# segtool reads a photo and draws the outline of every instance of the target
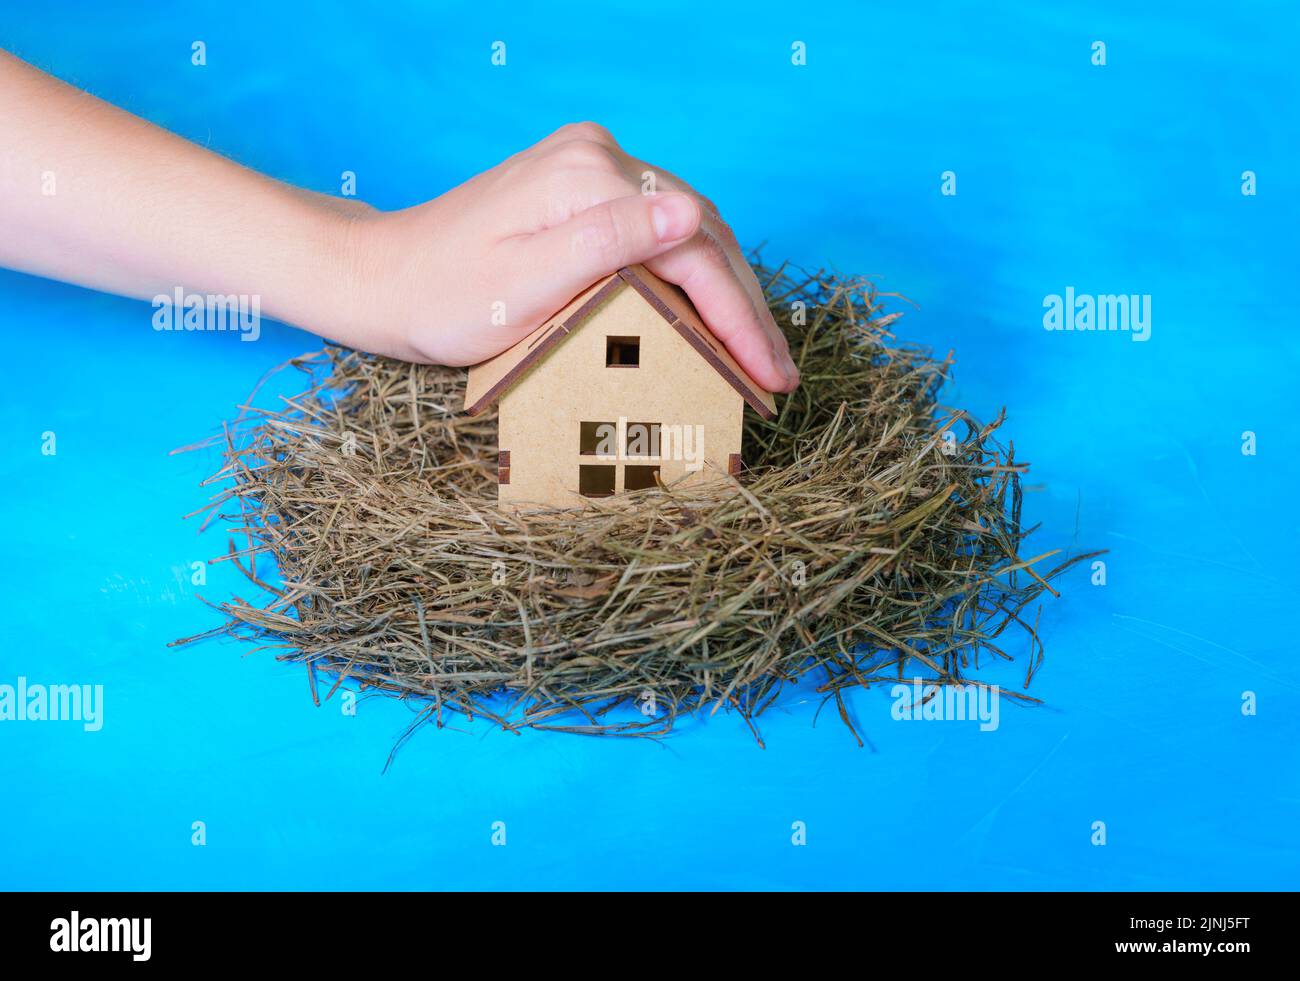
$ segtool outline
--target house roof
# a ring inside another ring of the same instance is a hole
[[[512,387],[533,366],[570,334],[585,324],[607,299],[626,286],[630,286],[671,326],[764,418],[770,419],[776,416],[774,397],[751,378],[705,325],[687,296],[681,289],[659,278],[640,264],[624,268],[592,285],[539,327],[502,353],[470,369],[465,399],[465,412],[475,416]]]

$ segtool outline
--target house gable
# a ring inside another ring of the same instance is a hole
[[[662,280],[640,265],[620,270],[619,275],[666,321],[744,398],[745,402],[765,419],[776,418],[775,398],[755,382],[707,327],[684,291],[680,287]]]
[[[632,290],[688,343],[745,401],[765,418],[775,418],[775,402],[772,395],[756,384],[707,328],[684,292],[638,265],[624,269],[595,283],[568,304],[552,318],[500,355],[470,369],[465,399],[465,411],[475,416],[516,384],[558,345],[593,318],[612,298],[626,287]]]
[[[733,471],[732,459],[741,451],[745,402],[740,394],[713,366],[695,352],[690,341],[631,288],[611,292],[581,330],[573,331],[547,355],[545,370],[525,372],[499,396],[498,449],[510,455],[497,494],[503,506],[575,506],[588,498],[653,485],[657,478],[667,485]],[[617,359],[610,363],[610,341],[636,341],[635,367]],[[652,448],[633,446],[633,428],[659,428]],[[613,435],[613,454],[592,444],[597,430]]]

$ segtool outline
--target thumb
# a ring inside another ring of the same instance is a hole
[[[701,211],[694,198],[681,192],[648,195],[636,194],[603,202],[577,214],[562,224],[529,236],[527,264],[546,278],[547,286],[565,294],[566,298],[577,294],[597,280],[626,266],[646,261],[690,239],[700,227]]]

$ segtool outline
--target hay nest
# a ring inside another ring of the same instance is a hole
[[[737,710],[758,738],[756,718],[788,683],[806,677],[857,736],[843,689],[922,675],[938,685],[964,684],[982,654],[1008,659],[1027,648],[1026,686],[1043,656],[1025,609],[1081,554],[1039,573],[1034,567],[1052,554],[1021,558],[1021,464],[993,436],[1002,419],[983,425],[936,402],[952,362],[911,346],[895,346],[871,281],[758,268],[772,311],[785,331],[804,381],[769,423],[747,412],[744,456],[752,465],[737,481],[640,491],[546,518],[500,513],[495,506],[496,416],[463,416],[464,370],[409,364],[332,347],[289,363],[309,375],[309,388],[274,411],[247,410],[222,436],[226,465],[208,481],[220,488],[203,512],[235,522],[228,557],[271,598],[262,606],[235,598],[219,604],[225,624],[178,644],[217,634],[259,639],[283,660],[306,663],[317,699],[320,679],[417,701],[415,724],[478,714],[508,729],[529,726],[592,734],[665,735],[684,712]],[[282,585],[268,584],[257,568],[259,555],[273,558]],[[1009,645],[1001,636],[1013,624],[1029,637]]]

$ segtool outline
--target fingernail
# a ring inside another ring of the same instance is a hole
[[[697,218],[696,206],[690,198],[681,194],[669,194],[657,198],[652,207],[652,221],[656,236],[660,242],[671,241],[688,236],[694,229]]]

